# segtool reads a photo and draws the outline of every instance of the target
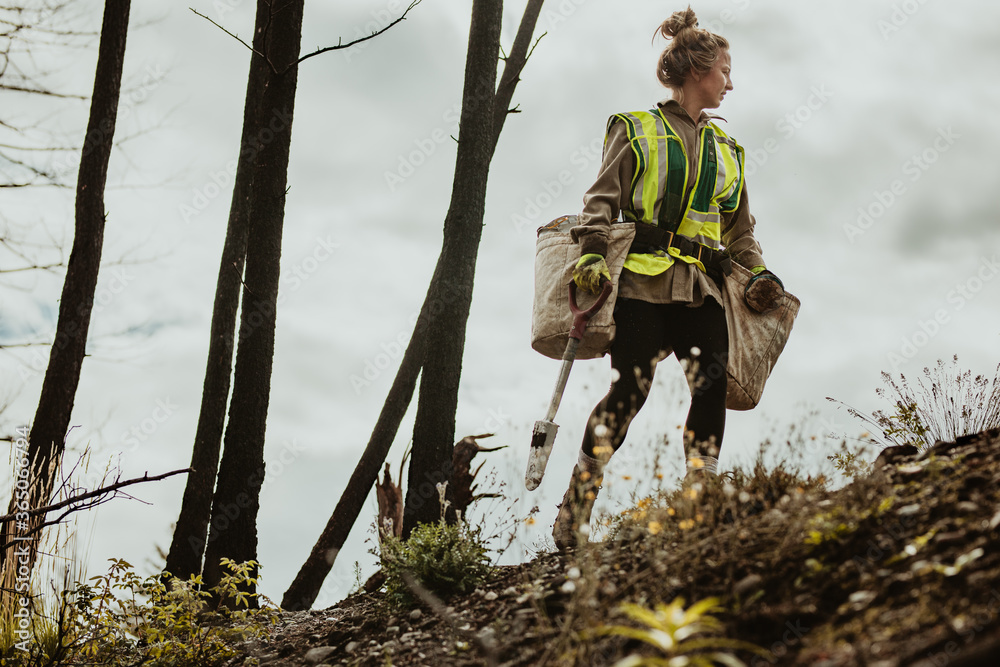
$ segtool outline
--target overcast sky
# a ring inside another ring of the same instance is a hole
[[[1000,357],[1000,235],[994,206],[1000,134],[988,120],[999,103],[1000,5],[982,0],[841,1],[711,0],[692,4],[703,24],[731,40],[734,90],[719,109],[724,129],[746,148],[751,206],[767,264],[803,302],[799,318],[758,409],[729,415],[721,465],[731,468],[753,458],[765,438],[784,440],[793,426],[804,436],[799,451],[817,470],[839,442],[822,434],[856,438],[864,428],[824,399],[829,396],[867,412],[888,406],[874,394],[884,370],[918,379],[922,368],[959,353],[961,366],[992,375]],[[310,59],[300,68],[286,210],[278,331],[265,456],[269,464],[258,525],[265,594],[279,600],[328,518],[376,421],[437,259],[450,191],[471,2],[424,0],[403,24],[357,48]],[[215,284],[231,192],[231,163],[238,154],[248,50],[178,2],[134,6],[119,135],[138,134],[113,155],[105,258],[143,260],[104,270],[69,441],[76,450],[92,447],[92,469],[112,460],[128,475],[187,467],[198,414]],[[556,421],[562,426],[540,490],[527,494],[522,482],[531,425],[543,417],[559,366],[529,349],[535,228],[558,216],[580,211],[582,196],[597,174],[605,123],[612,112],[648,108],[667,95],[653,74],[663,40],[649,40],[661,21],[683,5],[645,1],[549,0],[537,28],[544,36],[524,72],[493,164],[457,416],[457,435],[492,431],[507,449],[491,457],[508,494],[519,499],[507,516],[522,519],[538,504],[537,525],[522,527],[509,561],[547,535],[579,446],[584,420],[609,383],[608,360],[577,363]],[[122,500],[102,508],[94,526],[81,524],[81,541],[95,575],[112,555],[142,564],[168,545],[185,483],[179,478],[135,490],[147,504]],[[669,482],[681,470],[678,431],[688,401],[676,363],[662,365],[653,395],[612,464],[598,511],[620,511],[666,435],[661,464]],[[21,277],[20,290],[0,289],[0,342],[52,337],[62,275]],[[359,37],[399,16],[403,2],[306,3],[303,51]],[[4,216],[71,242],[72,192],[35,191],[4,195]],[[13,395],[7,426],[32,419],[45,363],[22,351],[0,356],[4,387]],[[318,602],[326,605],[344,596],[354,584],[354,561],[367,577],[375,568],[367,549],[376,502],[371,498]],[[247,39],[252,34],[252,0],[200,0],[190,5]],[[88,104],[34,101],[20,109],[82,135]],[[86,95],[91,87],[97,45],[60,62],[62,83]],[[503,42],[509,49],[525,2],[506,7]],[[390,455],[394,471],[411,434],[411,413]],[[101,6],[91,2],[86,20],[98,30]]]

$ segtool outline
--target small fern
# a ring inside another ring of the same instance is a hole
[[[745,663],[730,652],[737,650],[743,650],[767,657],[768,653],[763,649],[748,642],[710,635],[720,632],[723,626],[714,614],[721,610],[717,598],[706,598],[685,609],[685,599],[678,597],[668,604],[660,603],[652,610],[636,604],[624,603],[618,609],[643,627],[619,625],[599,627],[594,634],[617,636],[644,642],[661,652],[662,656],[649,656],[631,655],[617,662],[614,667],[673,667],[680,664],[696,667],[711,667],[717,663],[732,667],[745,667]]]

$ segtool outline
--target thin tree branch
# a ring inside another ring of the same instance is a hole
[[[147,472],[141,477],[119,482],[88,492],[71,497],[59,502],[39,508],[32,509],[22,513],[14,513],[0,516],[0,524],[16,518],[18,514],[26,514],[30,516],[42,515],[74,504],[88,499],[114,492],[121,488],[140,483],[158,481],[179,474],[192,472],[193,468],[186,468],[150,477]]]
[[[148,477],[148,473],[144,477],[117,483],[110,486],[71,498],[56,504],[28,512],[30,514],[35,514],[52,511],[66,507],[68,503],[76,503],[81,502],[82,504],[69,507],[55,519],[47,520],[18,537],[0,545],[0,550],[4,550],[33,535],[40,532],[46,527],[59,524],[72,513],[89,509],[101,505],[118,497],[118,489],[124,486],[149,481],[156,481],[173,475],[192,471],[190,469],[179,470],[153,477]],[[0,517],[0,525],[17,514],[9,515]],[[124,497],[138,501],[134,496],[121,492]]]
[[[530,59],[535,49],[543,38],[548,35],[547,31],[539,36],[531,47],[526,57],[526,60]]]
[[[544,35],[539,36],[532,45],[531,39],[541,11],[544,0],[530,0],[527,4],[517,33],[509,55],[505,60],[504,69],[497,85],[493,119],[494,151],[506,118],[511,113],[517,113],[520,111],[509,107],[517,84],[520,80],[520,74],[538,43]]]
[[[193,8],[189,7],[192,12],[213,24],[224,32],[238,41],[252,52],[262,57],[266,57],[265,55],[255,50],[251,45],[247,44],[244,40],[228,30],[207,16],[199,12]]]
[[[342,44],[342,37],[337,45],[322,48],[299,58],[297,64],[302,62],[307,59],[320,54],[335,50],[345,49],[378,36],[385,32],[400,22],[406,19],[407,14],[417,5],[423,0],[413,0],[401,16],[383,28],[373,32],[369,35],[361,38],[356,39],[346,44]]]
[[[57,264],[41,265],[37,265],[18,267],[7,269],[0,269],[0,274],[14,273],[23,271],[46,270],[52,270],[65,267],[65,263],[55,263]]]
[[[57,93],[43,89],[31,88],[25,88],[20,86],[3,84],[5,85],[0,85],[0,89],[15,92],[20,92],[60,98],[64,98],[85,100],[89,97],[81,95]]]
[[[46,147],[21,146],[6,144],[0,144],[0,148],[21,151],[48,152],[66,152],[79,150],[80,147],[76,146],[69,147],[65,146]]]

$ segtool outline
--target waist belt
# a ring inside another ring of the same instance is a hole
[[[723,252],[694,241],[689,238],[648,223],[635,222],[636,235],[629,249],[629,253],[652,253],[658,250],[668,253],[668,248],[676,248],[682,255],[694,258],[701,262],[709,273],[720,273],[728,276],[732,271],[732,261],[729,255]]]

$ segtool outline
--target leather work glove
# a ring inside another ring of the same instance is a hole
[[[602,277],[607,280],[611,279],[610,273],[604,257],[598,254],[588,254],[582,256],[573,272],[573,280],[578,287],[594,294],[599,293],[602,282]]]
[[[779,307],[784,294],[783,283],[775,274],[765,269],[750,279],[745,290],[744,297],[749,307],[759,313],[768,313]]]

